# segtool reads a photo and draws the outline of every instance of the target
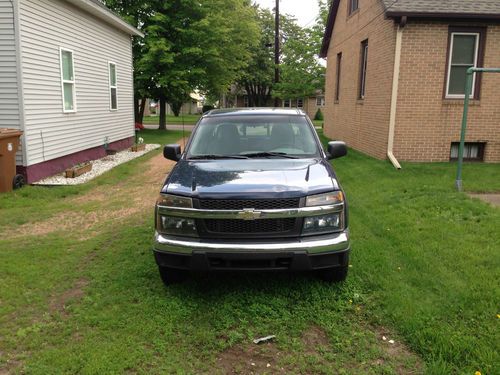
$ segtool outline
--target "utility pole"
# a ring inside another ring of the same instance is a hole
[[[280,22],[279,1],[281,0],[276,0],[275,13],[275,70],[275,77],[274,82],[276,86],[280,81],[280,72],[279,68],[280,62]],[[275,98],[274,104],[275,108],[279,106],[279,99]]]

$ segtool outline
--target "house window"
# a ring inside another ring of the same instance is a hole
[[[359,0],[349,0],[349,15],[350,15],[354,12],[359,8]]]
[[[337,55],[336,66],[336,71],[335,90],[335,102],[337,102],[339,101],[340,93],[340,85],[341,67],[342,57],[342,53],[338,53]]]
[[[484,161],[484,156],[485,142],[466,142],[464,145],[463,161]],[[453,161],[458,159],[459,152],[459,148],[460,142],[454,142],[451,144],[450,155],[450,160]]]
[[[63,108],[63,112],[67,113],[76,112],[76,100],[75,85],[74,68],[73,51],[67,50],[61,48],[60,51],[61,77],[62,86]]]
[[[365,98],[366,86],[367,66],[368,44],[368,40],[364,40],[361,44],[361,57],[360,74],[359,95],[359,99],[363,99]]]
[[[320,96],[316,97],[316,105],[319,107],[323,107],[325,104],[325,97],[323,96]]]
[[[297,98],[297,107],[299,108],[303,108],[304,104],[303,98],[299,98],[298,100]]]
[[[446,89],[445,97],[453,99],[463,99],[465,94],[466,72],[468,68],[482,66],[483,55],[484,53],[482,39],[484,33],[484,29],[450,28],[448,57],[447,66]],[[472,85],[471,98],[479,99],[479,94],[480,76],[474,73]]]
[[[110,110],[116,110],[118,109],[117,100],[117,79],[116,64],[110,62],[109,65],[109,79],[110,101]]]
[[[245,107],[249,107],[249,99],[248,95],[245,95],[243,98],[243,106]]]
[[[290,108],[291,108],[291,100],[289,99],[285,99],[283,102],[283,107]]]

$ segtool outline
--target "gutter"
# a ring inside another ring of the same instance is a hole
[[[402,42],[403,30],[406,23],[406,17],[402,17],[401,21],[398,27],[396,35],[396,42],[394,66],[393,79],[390,113],[389,133],[388,137],[387,156],[393,165],[397,170],[401,169],[401,165],[396,158],[393,153],[394,137],[396,121],[397,101],[398,97],[400,68],[401,56]]]

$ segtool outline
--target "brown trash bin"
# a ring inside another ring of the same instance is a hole
[[[20,177],[16,176],[16,153],[18,150],[20,141],[20,137],[24,132],[13,129],[0,128],[0,192],[8,192],[13,190],[15,183],[15,179]]]

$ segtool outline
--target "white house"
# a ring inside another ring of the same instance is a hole
[[[25,133],[21,139],[21,147],[16,159],[18,172],[24,174],[28,183],[36,181],[78,163],[98,158],[105,155],[104,144],[115,149],[122,149],[132,145],[134,136],[132,42],[132,36],[143,37],[142,33],[127,23],[97,0],[0,0],[0,127],[20,129]]]

